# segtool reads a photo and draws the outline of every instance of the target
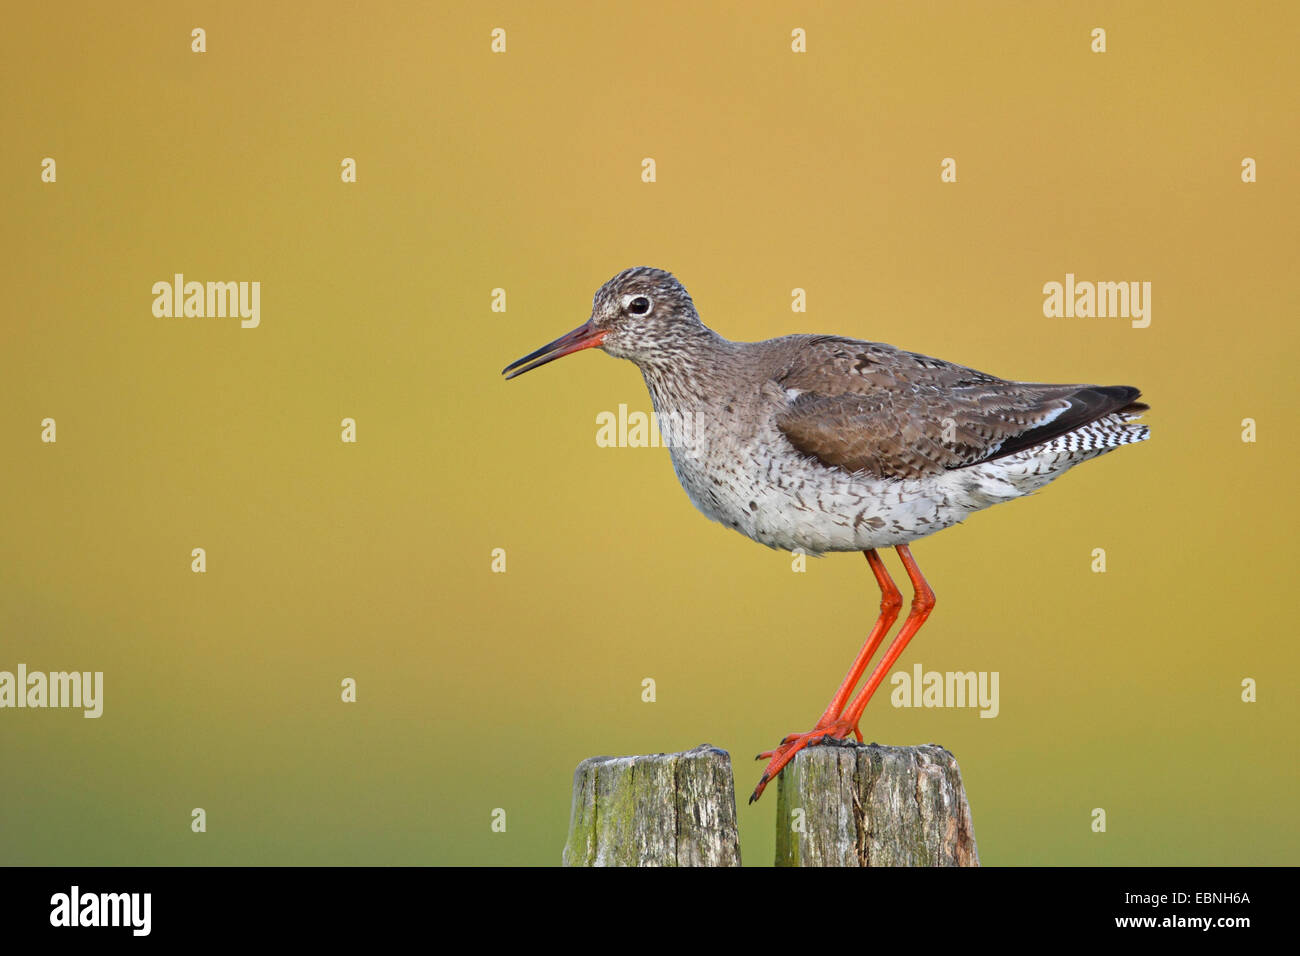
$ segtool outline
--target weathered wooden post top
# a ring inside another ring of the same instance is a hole
[[[775,863],[779,866],[979,866],[969,806],[954,755],[937,745],[890,747],[845,742],[808,748],[798,753],[779,778]],[[733,774],[727,752],[703,744],[689,752],[623,757],[595,757],[582,761],[575,772],[569,836],[562,857],[565,866],[739,866],[741,862]]]
[[[562,855],[564,866],[740,866],[733,775],[727,752],[703,744],[688,752],[626,757],[592,757],[581,762],[575,771],[569,836]]]

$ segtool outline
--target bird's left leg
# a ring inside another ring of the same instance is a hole
[[[751,803],[760,796],[768,781],[776,776],[797,752],[812,743],[841,736],[850,730],[842,725],[841,712],[881,642],[896,620],[902,604],[901,594],[888,573],[877,551],[871,548],[863,552],[871,568],[881,592],[880,613],[862,648],[823,714],[811,732],[786,736],[776,750],[759,754],[758,759],[771,759],[751,799]]]
[[[750,799],[751,804],[760,797],[766,786],[803,747],[820,743],[826,740],[845,737],[851,732],[861,742],[862,736],[858,726],[863,712],[875,691],[911,639],[925,622],[935,604],[935,597],[906,545],[900,545],[896,547],[915,592],[909,615],[862,689],[843,712],[826,727],[810,733],[787,738],[776,751],[760,754],[760,758],[772,757]]]
[[[903,563],[914,591],[914,597],[909,615],[862,689],[843,713],[841,721],[852,728],[858,739],[862,740],[858,725],[862,714],[875,691],[912,638],[925,622],[936,603],[934,594],[919,569],[906,545],[895,547]]]

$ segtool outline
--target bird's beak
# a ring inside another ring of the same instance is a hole
[[[502,372],[509,379],[571,353],[601,345],[609,330],[595,328],[590,320],[581,326],[519,359],[508,366]]]

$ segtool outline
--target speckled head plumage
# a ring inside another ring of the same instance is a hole
[[[593,315],[625,308],[630,297],[644,296],[654,299],[656,305],[662,305],[672,310],[690,313],[698,319],[692,299],[683,285],[668,271],[646,266],[638,266],[623,270],[603,284],[593,296]]]
[[[683,285],[669,272],[651,267],[639,266],[624,270],[607,281],[594,293],[591,316],[583,325],[513,363],[504,370],[508,377],[514,377],[575,351],[596,347],[615,357],[630,359],[638,364],[670,362],[684,358],[689,354],[689,343],[713,335],[702,324],[691,297]]]

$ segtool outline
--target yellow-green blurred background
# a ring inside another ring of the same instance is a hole
[[[1138,384],[1151,404],[1152,441],[1087,464],[1032,499],[996,509],[913,548],[940,603],[899,666],[1000,672],[1001,711],[893,709],[883,691],[866,714],[868,741],[945,744],[961,762],[985,864],[1270,864],[1296,862],[1296,645],[1293,620],[1297,204],[1297,6],[1289,3],[304,4],[156,3],[15,5],[0,36],[4,304],[0,329],[0,669],[104,670],[106,712],[0,710],[0,862],[14,864],[557,864],[568,824],[572,768],[584,757],[722,746],[735,756],[744,860],[771,863],[776,796],[744,806],[759,769],[748,757],[814,722],[875,617],[876,589],[860,556],[837,554],[792,574],[790,559],[704,520],[675,482],[666,450],[597,448],[596,414],[650,403],[634,366],[587,352],[505,385],[501,366],[585,320],[595,287],[627,265],[668,267],[688,286],[706,322],[732,339],[827,331],[884,341],[1018,379]],[[226,319],[155,319],[150,286],[181,271],[190,279],[261,281],[261,328]],[[1041,286],[1070,272],[1083,279],[1152,282],[1153,321],[1043,318]],[[342,678],[358,680],[358,703],[339,702]],[[958,183],[939,182],[942,158],[957,159]],[[357,159],[358,183],[340,182],[342,158]],[[342,418],[357,419],[358,443],[340,442]],[[190,572],[192,548],[207,549],[208,573]],[[1259,681],[1258,703],[1240,702],[1242,679]],[[57,419],[57,445],[39,441],[44,417]],[[1258,183],[1240,182],[1245,156],[1258,160]],[[207,810],[208,833],[190,832],[193,807]],[[490,53],[492,28],[507,30],[507,53]],[[1092,28],[1107,29],[1107,53],[1090,52]],[[808,312],[791,313],[792,288],[807,289]],[[57,184],[39,181],[45,156],[57,160]],[[190,52],[192,28],[207,30],[207,53]],[[807,30],[807,54],[790,52],[793,28]],[[657,160],[657,183],[641,182],[642,158]],[[1242,419],[1258,421],[1258,442],[1242,443]],[[1106,549],[1108,573],[1091,572],[1093,548]],[[1107,833],[1091,832],[1094,807],[1108,811]],[[507,573],[491,573],[493,548],[506,549]],[[496,287],[507,289],[507,313],[489,310]],[[641,702],[643,678],[657,681],[657,702]]]

